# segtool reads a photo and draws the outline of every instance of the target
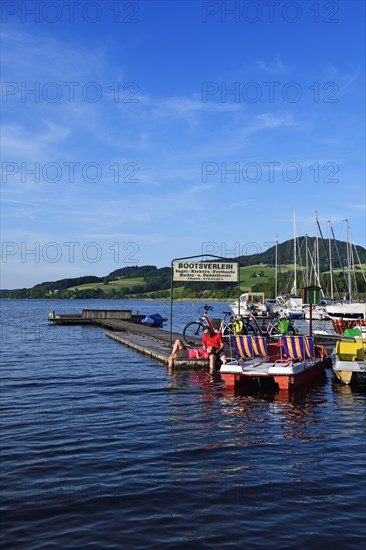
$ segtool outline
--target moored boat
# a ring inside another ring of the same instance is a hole
[[[147,316],[143,319],[140,322],[146,326],[156,327],[160,327],[164,324],[163,323],[167,321],[167,318],[164,318],[158,313],[154,314],[152,314]]]
[[[326,306],[319,304],[320,305],[316,304],[312,308],[311,316],[313,320],[330,320],[330,318],[326,310]],[[304,304],[303,309],[306,321],[310,319],[310,307],[308,304]]]
[[[303,305],[302,298],[294,295],[287,296],[278,296],[276,299],[276,304],[273,308],[273,312],[280,316],[284,316],[290,319],[303,319],[304,317]]]
[[[354,303],[343,303],[333,304],[326,307],[326,311],[329,317],[333,319],[340,319],[351,320],[366,319],[366,303],[352,302]]]
[[[253,378],[257,378],[259,383],[264,379],[272,381],[274,386],[283,389],[290,390],[312,381],[324,372],[326,363],[324,346],[315,345],[311,337],[301,336],[282,336],[278,342],[274,343],[267,342],[266,338],[254,336],[237,336],[232,336],[232,341],[237,357],[221,366],[220,373],[227,386],[234,388],[238,385],[249,383]]]
[[[346,384],[350,384],[355,379],[359,373],[366,373],[366,326],[359,325],[352,328],[345,329],[342,337],[337,342],[332,357],[332,365],[334,373],[338,380]]]
[[[235,315],[249,316],[251,314],[258,316],[267,316],[267,310],[265,302],[265,297],[264,293],[260,292],[248,292],[240,295],[239,299],[228,305]]]

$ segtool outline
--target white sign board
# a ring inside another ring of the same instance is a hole
[[[201,262],[177,261],[173,263],[173,281],[195,281],[218,282],[238,282],[238,263],[222,262]]]

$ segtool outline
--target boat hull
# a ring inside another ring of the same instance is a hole
[[[366,360],[364,359],[358,360],[354,358],[350,360],[342,359],[335,353],[332,356],[332,366],[334,373],[338,380],[348,385],[354,380],[358,374],[362,373],[366,373]]]
[[[339,304],[331,305],[326,307],[326,311],[330,318],[334,319],[351,320],[362,320],[366,319],[366,303],[353,303],[351,304]]]
[[[297,388],[301,386],[305,385],[319,377],[324,373],[326,364],[324,360],[323,360],[295,375],[288,376],[284,375],[278,376],[280,375],[275,376],[274,378],[280,389],[290,389]]]
[[[281,389],[290,390],[307,384],[320,376],[324,373],[326,365],[325,358],[311,363],[304,362],[296,363],[292,365],[276,363],[263,363],[257,366],[243,368],[243,362],[240,366],[240,359],[237,366],[233,364],[224,365],[220,370],[221,377],[229,388],[234,388],[238,385],[243,385],[251,383],[255,377],[258,379],[259,383],[263,380],[272,381],[273,384]]]

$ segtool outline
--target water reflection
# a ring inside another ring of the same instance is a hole
[[[356,379],[349,385],[343,383],[334,378],[332,382],[332,391],[335,403],[341,407],[341,411],[347,410],[352,411],[353,407],[362,403],[364,405],[366,401],[366,375],[362,373],[357,375]]]
[[[194,372],[180,373],[175,372],[170,375],[170,384],[172,403],[174,411],[173,415],[175,425],[180,423],[187,422],[187,407],[181,406],[187,398],[187,394],[178,390],[185,388],[192,389],[189,396],[192,418],[191,426],[196,430],[204,429],[208,431],[218,424],[225,433],[225,436],[231,445],[240,447],[268,443],[266,434],[270,432],[273,437],[273,427],[281,440],[296,440],[301,443],[317,440],[325,435],[317,427],[321,418],[320,410],[327,404],[326,377],[319,379],[316,383],[291,391],[280,390],[269,393],[251,391],[247,388],[236,390],[228,389],[222,381],[219,374],[210,374],[206,372]],[[188,443],[197,437],[197,432],[186,434]]]

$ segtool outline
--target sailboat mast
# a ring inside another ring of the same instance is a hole
[[[306,286],[309,286],[309,274],[308,257],[308,236],[306,233],[305,237],[306,249],[305,255],[306,267]]]
[[[350,259],[349,240],[349,231],[348,220],[347,217],[344,221],[346,222],[346,230],[347,250],[347,259],[348,279],[349,297],[349,301],[352,302],[352,297],[351,278],[351,272]]]
[[[330,273],[331,297],[332,301],[334,299],[333,282],[333,277],[332,258],[331,242],[330,227],[330,220],[327,220],[328,226],[328,238],[329,258],[329,267]]]
[[[275,298],[277,298],[278,294],[278,234],[276,234],[276,238],[275,255]]]
[[[319,212],[315,211],[316,221],[316,245],[315,256],[316,276],[317,280],[320,281],[320,267],[319,248],[319,239],[318,228],[319,224],[318,219],[318,213]]]
[[[297,263],[296,248],[296,210],[294,210],[293,218],[294,226],[294,290],[295,296],[297,293],[297,278],[296,267]]]

